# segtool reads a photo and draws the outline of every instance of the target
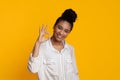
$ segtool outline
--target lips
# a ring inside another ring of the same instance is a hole
[[[60,39],[64,38],[59,34],[57,34],[57,38]]]
[[[61,38],[63,37],[59,35],[56,37]]]

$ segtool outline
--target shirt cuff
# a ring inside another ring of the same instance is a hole
[[[32,57],[32,52],[30,56],[30,61],[33,62],[35,62],[39,60],[39,56],[35,57]]]

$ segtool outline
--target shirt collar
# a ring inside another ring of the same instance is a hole
[[[48,40],[49,46],[52,50],[57,51],[53,46],[51,42],[51,39]],[[64,39],[62,42],[64,46],[63,50],[64,49],[68,49],[68,45]]]

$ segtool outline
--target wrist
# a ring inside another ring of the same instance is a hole
[[[38,40],[37,40],[35,44],[38,45],[40,45],[42,42]]]

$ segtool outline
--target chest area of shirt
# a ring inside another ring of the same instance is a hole
[[[55,65],[53,64],[66,63],[72,63],[72,57],[70,52],[66,53],[53,53],[55,54],[51,53],[47,53],[46,57],[45,55],[45,60],[47,64],[51,64]]]

